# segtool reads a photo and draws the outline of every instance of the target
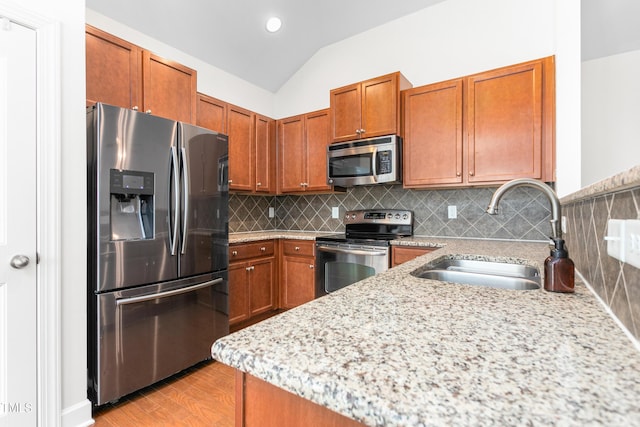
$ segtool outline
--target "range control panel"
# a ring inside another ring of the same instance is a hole
[[[369,210],[355,210],[346,212],[344,218],[344,225],[355,224],[364,224],[369,223],[382,224],[411,225],[413,222],[413,212],[409,210],[385,209],[373,209]]]

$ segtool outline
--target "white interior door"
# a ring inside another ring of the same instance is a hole
[[[33,30],[0,19],[0,427],[37,425],[36,312],[37,308],[36,277],[36,34]]]

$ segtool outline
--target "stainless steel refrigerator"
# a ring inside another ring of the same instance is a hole
[[[215,339],[228,334],[228,137],[199,127],[99,103],[87,111],[88,195],[88,394],[94,405],[102,405],[158,381],[210,357],[210,348]]]

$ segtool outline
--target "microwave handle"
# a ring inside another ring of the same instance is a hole
[[[378,148],[376,147],[375,146],[372,152],[372,160],[371,158],[372,164],[372,174],[373,180],[377,182],[378,181],[377,166],[377,162]]]

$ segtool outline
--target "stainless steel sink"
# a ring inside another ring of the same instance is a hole
[[[446,259],[414,270],[411,274],[416,277],[456,283],[483,286],[514,290],[532,290],[540,288],[540,275],[537,268],[529,266],[510,263],[459,259]]]

